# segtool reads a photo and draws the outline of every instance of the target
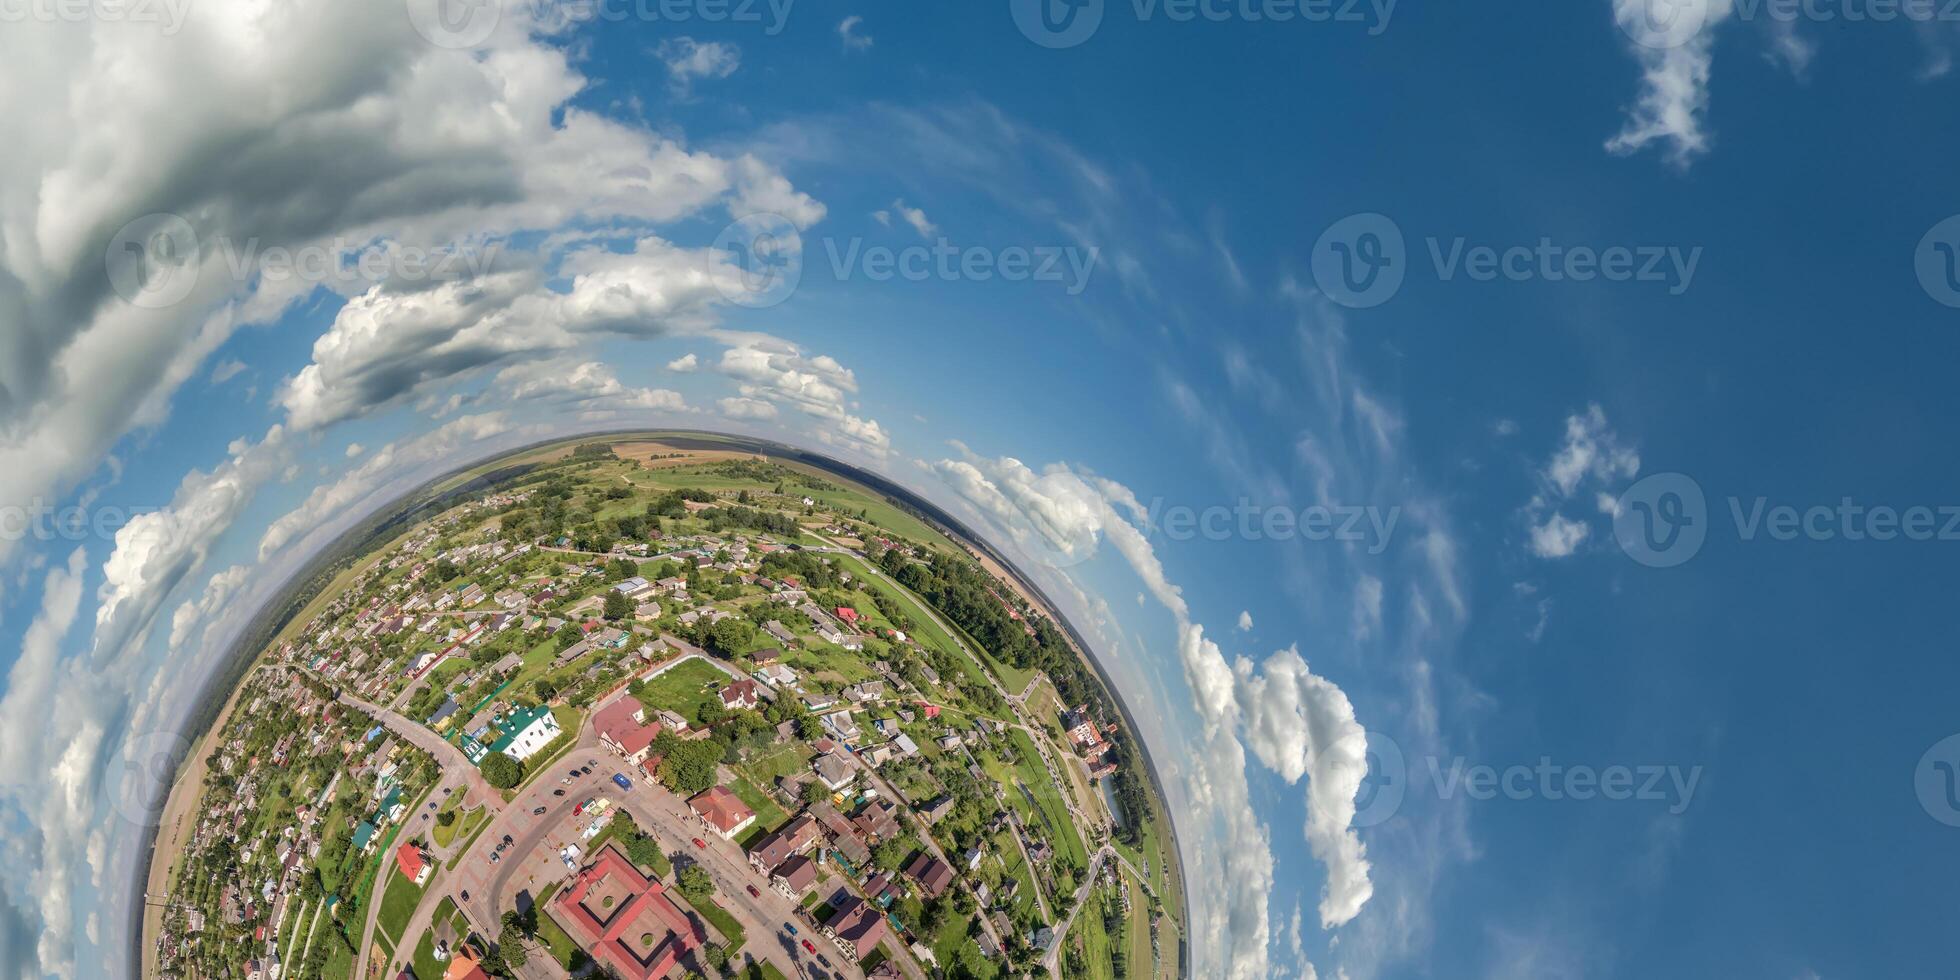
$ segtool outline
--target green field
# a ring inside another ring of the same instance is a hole
[[[405,878],[401,878],[397,869],[389,868],[383,872],[397,876],[389,884],[383,899],[377,923],[378,931],[388,937],[393,945],[398,946],[403,938],[401,935],[426,889],[417,886]]]
[[[701,707],[711,704],[720,707],[718,690],[730,682],[729,676],[714,666],[699,659],[692,659],[679,664],[656,676],[645,681],[638,698],[647,707],[674,711],[692,723],[698,720]]]
[[[431,920],[431,927],[423,933],[417,944],[412,960],[412,968],[418,980],[442,980],[447,963],[438,962],[434,957],[435,927],[438,923],[449,922],[459,942],[467,935],[467,922],[453,901],[445,897]]]

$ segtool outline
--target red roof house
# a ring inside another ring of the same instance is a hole
[[[621,697],[595,715],[594,722],[603,743],[625,757],[629,764],[637,764],[645,760],[654,741],[663,730],[663,726],[656,720],[649,720],[643,707],[632,697]]]
[[[836,607],[835,612],[838,619],[846,623],[856,625],[860,620],[860,615],[853,607]]]
[[[731,838],[754,822],[756,815],[738,796],[724,786],[717,785],[689,799],[689,805],[720,837]]]
[[[597,960],[609,966],[625,980],[651,980],[669,975],[682,956],[706,942],[706,933],[667,896],[663,885],[640,874],[616,848],[607,846],[592,864],[583,869],[571,886],[558,894],[552,904],[571,935]]]
[[[421,850],[417,845],[411,842],[404,842],[396,851],[396,860],[401,874],[419,886],[426,881],[430,870]]]

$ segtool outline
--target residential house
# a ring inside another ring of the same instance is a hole
[[[855,961],[866,957],[888,934],[883,914],[877,909],[856,896],[843,893],[842,897],[833,899],[831,916],[824,924],[823,933],[832,940],[844,954]]]
[[[649,720],[646,708],[632,697],[619,697],[600,711],[593,719],[601,742],[632,765],[638,765],[648,757],[653,743],[664,728],[657,720]]]
[[[851,785],[855,778],[855,768],[840,754],[832,752],[818,756],[811,764],[819,780],[829,789],[834,792],[839,792]]]
[[[928,897],[935,899],[944,893],[954,880],[954,872],[946,863],[926,852],[922,852],[905,869],[905,873],[914,880]]]
[[[413,842],[405,842],[397,848],[395,855],[398,867],[402,875],[418,887],[427,881],[431,871],[431,866],[421,848]]]
[[[750,864],[757,872],[767,872],[778,867],[793,857],[807,852],[816,846],[822,838],[821,828],[815,818],[806,813],[797,817],[784,827],[760,840],[746,853]]]
[[[798,901],[817,883],[817,865],[806,856],[799,854],[790,858],[777,867],[771,875],[772,887],[780,894],[793,901]]]
[[[718,835],[725,839],[731,839],[754,822],[757,815],[738,796],[724,786],[717,785],[689,799],[689,807]]]
[[[743,709],[753,709],[758,705],[757,686],[754,680],[745,678],[733,682],[720,690],[719,695],[723,707],[730,710]]]

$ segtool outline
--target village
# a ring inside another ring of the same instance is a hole
[[[860,490],[766,460],[631,456],[587,445],[415,526],[340,578],[247,676],[217,737],[157,944],[163,975],[271,980],[520,977],[1176,977],[1181,884],[1157,804],[1139,789],[1134,751],[1104,694],[1051,651],[1065,649],[1045,615],[917,519]]]

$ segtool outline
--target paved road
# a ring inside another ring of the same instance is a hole
[[[1053,926],[1054,938],[1042,961],[1043,969],[1051,975],[1057,974],[1059,956],[1069,929],[1082,910],[1086,899],[1097,883],[1101,869],[1106,860],[1115,855],[1113,848],[1106,845],[1092,856],[1089,874],[1076,891],[1068,914],[1063,921]]]
[[[682,863],[694,862],[707,870],[716,884],[718,901],[747,931],[746,951],[758,960],[767,960],[790,977],[858,979],[862,976],[829,941],[814,933],[815,924],[802,916],[796,904],[774,892],[763,877],[750,869],[742,849],[707,832],[681,799],[636,772],[627,772],[635,787],[622,791],[610,778],[628,767],[600,744],[596,731],[588,722],[572,749],[500,811],[445,884],[444,893],[470,895],[458,903],[478,931],[495,936],[504,910],[518,908],[520,894],[529,902],[547,886],[573,876],[557,855],[566,842],[587,849],[579,834],[589,821],[571,812],[587,799],[605,799],[628,811],[643,830],[650,832]],[[521,973],[528,980],[553,977],[562,972],[546,955],[533,955]],[[783,923],[796,923],[801,937],[809,937],[833,966],[826,968],[782,932]],[[596,762],[593,773],[565,786],[559,779],[588,760]],[[506,834],[514,843],[492,864],[489,858]],[[691,846],[696,836],[710,845],[704,850]],[[745,887],[755,884],[761,897],[749,897]]]

